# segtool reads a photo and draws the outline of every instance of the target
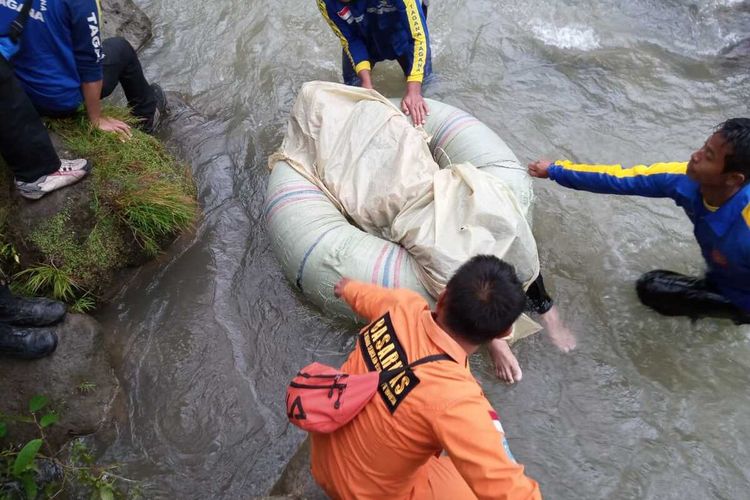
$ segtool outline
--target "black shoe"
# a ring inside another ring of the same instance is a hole
[[[750,312],[738,311],[737,315],[733,319],[734,323],[737,325],[741,325],[750,324]]]
[[[14,326],[8,324],[0,323],[0,353],[10,357],[21,359],[36,359],[44,357],[54,352],[57,346],[58,339],[56,334],[52,328],[35,328]]]
[[[152,135],[157,131],[165,117],[168,115],[168,111],[166,95],[160,85],[155,83],[150,85],[150,87],[154,93],[156,101],[156,108],[153,117],[144,124],[143,128],[144,132]]]
[[[155,83],[150,85],[155,94],[157,105],[156,109],[163,115],[168,115],[167,100],[165,93],[159,84]]]
[[[64,303],[46,298],[27,298],[14,296],[5,285],[0,288],[0,322],[8,323],[20,326],[46,326],[54,324],[62,320],[66,313],[66,307]]]

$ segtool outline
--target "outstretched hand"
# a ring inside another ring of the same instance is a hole
[[[551,162],[547,160],[541,159],[534,162],[528,164],[528,170],[529,174],[533,177],[540,178],[549,178],[549,172],[548,172]]]
[[[130,139],[132,136],[132,131],[129,125],[122,121],[114,118],[102,116],[93,124],[99,129],[106,132],[113,132],[118,134],[123,140]]]
[[[417,126],[424,125],[426,118],[429,114],[429,109],[421,93],[421,83],[417,82],[408,82],[406,93],[401,102],[401,109],[407,116],[411,116],[414,125]]]
[[[334,285],[334,294],[336,298],[340,298],[342,296],[344,288],[345,288],[347,284],[351,281],[349,278],[343,277]]]

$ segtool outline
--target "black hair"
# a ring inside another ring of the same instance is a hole
[[[725,157],[724,172],[739,172],[745,176],[745,182],[750,181],[750,118],[733,118],[727,120],[717,127],[717,131],[720,135],[731,147],[731,151]]]
[[[478,255],[463,264],[448,282],[443,301],[446,322],[451,331],[475,345],[483,344],[497,337],[506,331],[521,314],[525,305],[525,292],[512,266],[492,255]]]

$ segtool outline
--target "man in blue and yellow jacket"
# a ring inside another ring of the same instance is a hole
[[[721,124],[700,149],[692,154],[688,163],[661,163],[624,169],[619,165],[589,165],[560,161],[552,163],[540,160],[529,165],[530,175],[540,178],[549,178],[566,187],[594,192],[672,198],[686,213],[694,225],[694,233],[708,268],[703,278],[690,277],[667,271],[652,271],[642,276],[637,283],[637,291],[642,303],[665,315],[685,315],[693,318],[709,316],[730,318],[739,324],[750,323],[750,118],[733,118]]]
[[[397,60],[406,75],[407,87],[401,106],[404,113],[411,116],[415,125],[423,124],[429,111],[422,95],[422,81],[431,74],[431,54],[425,14],[426,4],[425,0],[317,0],[318,7],[331,28],[338,37],[342,46],[342,68],[344,83],[365,88],[372,89],[371,70],[375,63],[386,60]]]

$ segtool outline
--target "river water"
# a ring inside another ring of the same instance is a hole
[[[205,213],[194,234],[179,241],[157,264],[141,269],[101,319],[118,336],[113,348],[126,398],[127,417],[103,456],[123,464],[123,474],[142,481],[146,498],[242,498],[267,492],[303,435],[287,425],[283,409],[283,385],[298,367],[316,358],[335,363],[350,346],[353,325],[328,320],[289,285],[273,257],[261,215],[267,174],[266,158],[279,144],[294,95],[305,80],[339,80],[339,45],[310,0],[152,0],[139,3],[153,21],[155,37],[141,55],[148,76],[183,94],[207,119],[194,118],[174,133],[188,138],[180,151],[191,159]],[[686,217],[671,202],[580,194],[543,181],[536,183],[535,228],[546,278],[567,322],[579,336],[579,347],[571,354],[560,354],[542,334],[526,340],[515,348],[524,369],[524,381],[510,388],[494,380],[485,354],[474,359],[474,370],[503,419],[512,450],[549,499],[748,499],[750,450],[750,331],[725,321],[666,319],[639,306],[632,285],[640,273],[658,267],[699,274],[703,266]],[[540,156],[615,163],[685,160],[723,118],[748,114],[748,57],[727,58],[718,54],[750,34],[750,2],[725,0],[470,0],[433,0],[429,20],[437,80],[428,95],[469,111],[495,129],[524,161]],[[382,64],[375,70],[375,86],[391,97],[403,91],[398,66]]]

